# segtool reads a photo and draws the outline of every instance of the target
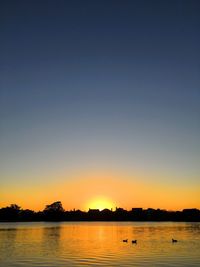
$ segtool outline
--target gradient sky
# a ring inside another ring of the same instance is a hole
[[[200,0],[178,1],[127,1],[120,0],[74,1],[21,1],[1,0],[0,5],[0,30],[1,34],[0,53],[0,207],[16,202],[24,208],[43,209],[45,205],[60,199],[66,209],[78,208],[86,209],[93,205],[97,199],[104,200],[112,206],[121,206],[125,208],[140,207],[164,208],[169,209],[200,208],[200,41]]]

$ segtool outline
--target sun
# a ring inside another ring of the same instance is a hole
[[[93,199],[92,199],[87,203],[86,208],[89,209],[99,209],[100,211],[106,208],[109,209],[114,209],[115,207],[114,203],[109,199],[105,197],[97,197]]]

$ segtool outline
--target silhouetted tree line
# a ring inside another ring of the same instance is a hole
[[[181,211],[169,211],[165,210],[148,208],[149,209],[135,208],[128,211],[122,208],[118,208],[114,211],[107,209],[101,211],[97,209],[91,209],[87,212],[82,211],[78,210],[65,211],[60,200],[49,205],[47,205],[43,211],[36,212],[32,210],[26,209],[21,209],[17,204],[11,204],[10,206],[1,208],[0,211],[0,221],[196,221],[200,222],[200,210],[196,209],[185,209]]]

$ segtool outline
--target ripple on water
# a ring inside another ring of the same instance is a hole
[[[0,225],[0,267],[33,267],[86,266],[174,266],[195,267],[200,266],[200,258],[199,254],[200,242],[200,223],[119,223],[77,223],[31,223]],[[172,244],[171,237],[178,238],[178,243]],[[132,239],[137,239],[139,243],[135,244],[130,243]],[[122,240],[128,238],[129,242],[125,244]]]

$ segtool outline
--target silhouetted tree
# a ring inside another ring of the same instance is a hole
[[[8,207],[2,208],[0,211],[0,219],[3,220],[7,220],[14,221],[19,219],[20,207],[16,204],[12,204]]]
[[[27,209],[25,210],[21,210],[19,214],[19,218],[24,221],[32,220],[36,220],[36,213],[34,211]]]
[[[63,218],[64,212],[64,207],[63,209],[62,204],[60,201],[56,201],[58,202],[55,202],[49,205],[46,205],[46,206],[43,212],[44,212],[44,215],[47,220],[61,220]]]
[[[21,209],[20,206],[19,206],[16,204],[11,204],[10,207],[12,209],[18,211]]]
[[[59,201],[55,202],[51,203],[53,204],[47,205],[46,206],[44,211],[47,211],[50,212],[48,211],[53,212],[64,212],[64,208],[62,207],[62,203]]]

